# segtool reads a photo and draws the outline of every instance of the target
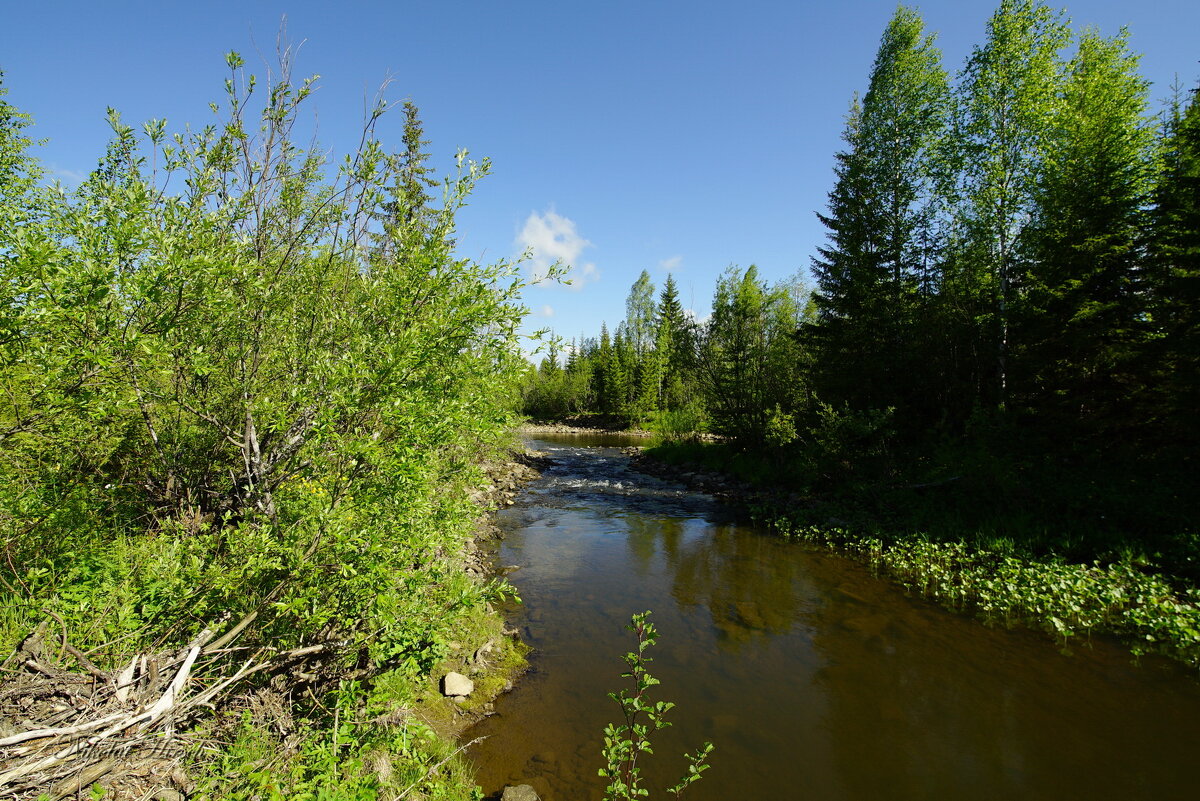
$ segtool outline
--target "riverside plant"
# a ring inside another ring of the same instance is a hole
[[[646,665],[652,659],[644,653],[657,640],[657,631],[649,620],[650,611],[632,615],[628,628],[635,633],[638,643],[637,651],[625,653],[624,659],[630,669],[620,675],[631,680],[633,687],[632,695],[624,690],[608,695],[621,706],[625,721],[622,725],[608,724],[605,729],[603,754],[607,765],[597,773],[609,780],[604,797],[606,801],[623,801],[647,797],[649,792],[643,785],[638,762],[642,754],[653,755],[650,733],[671,725],[663,717],[675,704],[664,701],[649,702],[646,696],[648,690],[661,682],[648,672]],[[686,788],[701,778],[701,774],[709,768],[708,759],[713,749],[712,742],[707,742],[694,753],[684,755],[688,765],[686,774],[667,791],[678,799]]]
[[[294,54],[281,36],[278,62],[260,83],[235,51],[226,55],[225,95],[206,126],[168,129],[161,119],[136,128],[109,111],[112,138],[98,168],[74,189],[45,185],[25,116],[0,97],[0,466],[0,654],[8,654],[49,618],[102,673],[184,649],[207,627],[221,644],[185,674],[187,699],[218,686],[248,697],[282,697],[281,725],[257,712],[242,726],[243,701],[195,703],[196,725],[178,730],[201,754],[187,767],[207,796],[226,798],[350,798],[417,793],[430,801],[459,801],[479,795],[466,775],[451,774],[444,743],[415,734],[416,726],[347,724],[385,716],[364,711],[372,698],[352,681],[389,685],[415,698],[467,620],[487,618],[490,589],[466,575],[458,559],[480,512],[468,497],[485,479],[480,465],[508,445],[513,397],[520,376],[521,268],[511,263],[480,264],[455,256],[455,215],[490,168],[460,152],[435,201],[413,185],[430,187],[415,106],[407,105],[402,147],[392,150],[375,131],[390,105],[381,98],[367,108],[356,146],[337,159],[303,132],[317,78],[294,79]],[[269,672],[263,659],[286,652],[310,655],[305,668]],[[128,759],[109,771],[106,787],[135,774]],[[60,728],[59,710],[48,707],[43,726]],[[368,777],[351,757],[383,766]]]
[[[1047,631],[1063,641],[1100,632],[1123,638],[1135,654],[1160,653],[1200,670],[1200,589],[1175,587],[1165,576],[1145,573],[1129,558],[1110,564],[1075,564],[1057,558],[1029,559],[972,547],[962,542],[933,542],[915,536],[887,540],[842,529],[800,525],[783,516],[765,521],[787,537],[832,546],[863,559],[871,567],[953,610],[973,613],[989,623],[1029,626]]]

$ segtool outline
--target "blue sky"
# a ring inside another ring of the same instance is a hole
[[[673,270],[684,302],[704,316],[716,278],[729,264],[756,265],[770,281],[805,270],[824,233],[813,212],[824,208],[843,120],[852,92],[863,91],[879,37],[896,4],[892,0],[691,2],[662,1],[352,2],[5,2],[0,37],[0,62],[11,102],[34,116],[43,161],[68,185],[94,167],[107,141],[106,106],[118,108],[128,123],[166,116],[170,131],[209,120],[208,102],[221,100],[225,51],[237,49],[260,75],[285,14],[290,40],[302,42],[297,72],[322,75],[315,100],[321,144],[339,154],[353,146],[365,99],[390,75],[390,99],[410,98],[419,106],[438,171],[449,172],[458,147],[492,159],[495,173],[482,183],[460,220],[461,255],[486,261],[513,257],[532,244],[541,258],[562,257],[574,263],[575,285],[528,288],[529,329],[549,325],[568,338],[623,318],[625,295],[641,270],[648,269],[657,285]],[[1194,0],[1076,0],[1065,8],[1076,28],[1092,24],[1108,35],[1127,25],[1156,102],[1167,97],[1174,77],[1190,88],[1200,76],[1200,4]],[[917,4],[953,72],[982,37],[994,2],[941,0]],[[382,127],[384,140],[398,143],[403,116],[396,112]]]

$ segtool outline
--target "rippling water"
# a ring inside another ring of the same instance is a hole
[[[510,576],[525,602],[510,612],[534,650],[531,672],[497,704],[498,713],[467,734],[490,737],[471,751],[482,787],[492,794],[508,783],[531,783],[546,801],[601,798],[601,731],[619,712],[606,693],[621,687],[622,655],[633,642],[623,627],[633,612],[651,609],[661,637],[650,670],[663,681],[657,696],[677,703],[645,769],[653,790],[670,785],[684,767],[679,754],[708,739],[716,744],[711,770],[684,797],[696,799],[1200,799],[1195,765],[1200,752],[1200,685],[1180,668],[1154,659],[1135,666],[1125,650],[1104,641],[1076,647],[1067,655],[1042,635],[991,629],[909,596],[855,564],[824,551],[780,540],[742,525],[714,499],[633,471],[618,447],[626,441],[543,436],[530,444],[549,453],[554,465],[500,516],[508,536],[497,559],[522,568]]]

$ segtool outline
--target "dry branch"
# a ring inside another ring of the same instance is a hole
[[[155,773],[170,774],[181,751],[165,753],[162,746],[175,738],[176,727],[193,724],[210,714],[251,676],[326,652],[328,644],[316,644],[279,652],[261,648],[241,664],[231,662],[224,647],[237,638],[254,618],[250,614],[210,646],[215,632],[206,628],[181,650],[134,655],[120,670],[103,671],[64,638],[59,652],[60,660],[66,653],[81,669],[71,670],[45,653],[45,625],[24,641],[8,661],[24,668],[10,671],[0,696],[0,717],[27,729],[0,738],[0,798],[34,799],[48,787],[54,788],[53,798],[67,796],[101,778],[116,781],[135,766],[162,763],[166,766]],[[189,693],[195,678],[203,683],[201,691]]]

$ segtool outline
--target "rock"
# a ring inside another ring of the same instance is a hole
[[[443,678],[442,685],[443,695],[452,697],[457,696],[469,696],[473,691],[475,683],[465,676],[456,672],[450,672]]]
[[[505,787],[501,796],[501,801],[541,801],[533,787],[524,783],[520,785],[509,785]]]

